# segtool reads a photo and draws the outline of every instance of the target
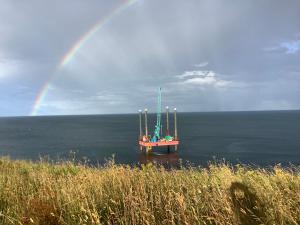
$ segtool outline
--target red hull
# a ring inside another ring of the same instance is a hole
[[[142,146],[148,147],[152,146],[150,147],[161,146],[174,146],[179,145],[179,141],[177,140],[173,141],[167,141],[151,142],[147,142],[139,141],[139,145]]]

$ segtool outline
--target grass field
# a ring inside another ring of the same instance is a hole
[[[270,170],[246,168],[242,166],[233,167],[223,164],[213,164],[206,168],[183,168],[179,170],[165,170],[164,168],[151,165],[144,166],[140,168],[132,168],[125,166],[120,166],[110,163],[100,168],[93,168],[68,162],[59,164],[54,164],[43,162],[34,163],[23,161],[16,161],[5,158],[0,158],[0,224],[152,224],[283,224],[300,224],[300,176],[298,168],[283,169],[278,166]]]

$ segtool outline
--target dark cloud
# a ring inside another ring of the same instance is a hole
[[[164,104],[175,105],[182,111],[245,110],[280,109],[300,109],[300,66],[299,49],[300,5],[297,0],[281,1],[242,1],[238,2],[218,1],[177,1],[140,0],[111,18],[96,34],[85,43],[69,64],[59,69],[59,63],[66,52],[99,20],[106,17],[117,6],[124,1],[83,1],[75,0],[42,2],[37,0],[23,1],[0,1],[0,91],[1,115],[28,115],[41,87],[52,76],[54,77],[47,96],[38,109],[38,114],[73,114],[134,112],[147,106],[151,111],[155,109],[156,90],[159,86],[163,86]]]

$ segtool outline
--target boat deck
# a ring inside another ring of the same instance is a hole
[[[149,142],[139,141],[139,145],[142,146],[148,147],[163,146],[174,146],[179,145],[179,140],[175,140],[171,141],[163,141],[153,142]]]

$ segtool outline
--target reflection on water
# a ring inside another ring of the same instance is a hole
[[[140,164],[145,164],[149,163],[158,164],[169,167],[170,166],[179,166],[180,159],[178,154],[177,152],[165,153],[155,152],[152,152],[148,153],[140,153],[140,155],[139,160]]]

